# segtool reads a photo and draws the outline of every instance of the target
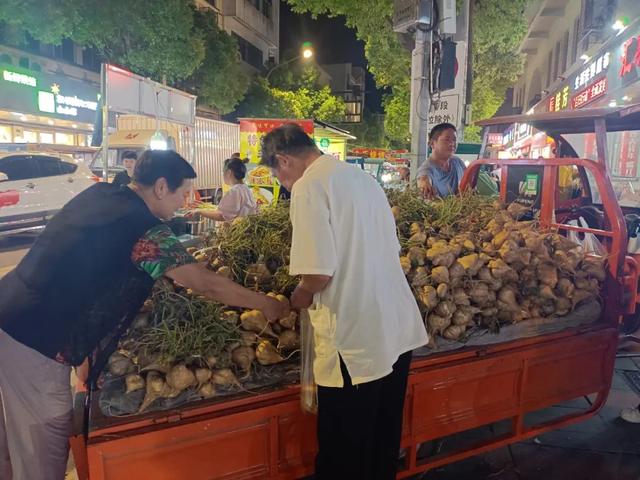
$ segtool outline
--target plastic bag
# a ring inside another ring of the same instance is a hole
[[[607,250],[598,239],[597,236],[591,233],[582,232],[583,238],[581,239],[578,232],[570,230],[568,234],[568,238],[575,243],[581,245],[585,254],[601,256],[607,256]],[[586,228],[590,228],[584,218],[580,217],[579,219],[568,222],[568,225]]]
[[[300,396],[301,408],[308,413],[317,414],[318,408],[317,387],[314,376],[313,368],[315,357],[314,333],[307,308],[299,312],[300,315],[301,355],[300,384],[301,392]]]

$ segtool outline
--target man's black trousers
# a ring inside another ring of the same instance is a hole
[[[395,479],[399,453],[403,419],[403,409],[411,355],[410,351],[400,356],[394,365],[392,373],[378,380],[353,386],[349,374],[341,358],[341,368],[344,381],[344,388],[318,387],[318,431],[319,451],[316,461],[316,479],[323,480],[347,479],[352,480],[390,480]]]

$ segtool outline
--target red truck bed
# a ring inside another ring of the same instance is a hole
[[[402,478],[580,420],[595,414],[605,401],[610,386],[617,344],[617,330],[602,323],[555,334],[481,348],[470,349],[414,360],[408,385],[402,445],[407,451],[404,464],[397,477]],[[90,430],[86,447],[90,480],[130,478],[179,479],[289,479],[300,478],[312,473],[316,448],[315,417],[302,412],[299,407],[298,386],[292,386],[260,394],[243,394],[234,399],[205,401],[189,405],[179,410],[118,419],[102,417],[97,411],[97,399],[93,398]],[[460,450],[418,460],[415,455],[418,444],[495,422],[506,419],[511,427],[496,437]],[[540,409],[585,395],[596,395],[592,407],[579,414],[560,418],[544,424],[528,425],[526,414]],[[79,478],[86,474],[82,460],[78,463]]]

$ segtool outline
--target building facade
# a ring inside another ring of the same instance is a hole
[[[49,45],[30,39],[25,46],[18,48],[3,40],[0,31],[0,144],[27,143],[41,144],[80,149],[90,145],[98,103],[100,62],[95,50],[83,48],[66,39],[60,46]]]
[[[524,70],[514,88],[512,104],[515,111],[526,112],[555,90],[568,78],[585,65],[600,48],[620,32],[613,27],[616,22],[631,22],[640,16],[640,3],[636,0],[533,0],[527,6],[525,13],[528,24],[528,31],[520,46],[520,52],[526,56]]]
[[[209,2],[219,14],[219,25],[237,40],[241,57],[249,69],[256,71],[262,70],[266,63],[278,64],[279,58],[280,0],[213,0]]]
[[[360,123],[363,118],[363,114],[365,99],[365,79],[366,77],[364,68],[347,63],[339,63],[337,64],[326,64],[321,66],[322,70],[327,73],[330,78],[329,85],[333,94],[343,98],[346,106],[345,111],[345,115],[343,123]]]

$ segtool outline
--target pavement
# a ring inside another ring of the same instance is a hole
[[[5,275],[14,268],[29,250],[37,237],[37,234],[31,233],[24,233],[26,234],[15,235],[4,237],[0,237],[0,278]]]

